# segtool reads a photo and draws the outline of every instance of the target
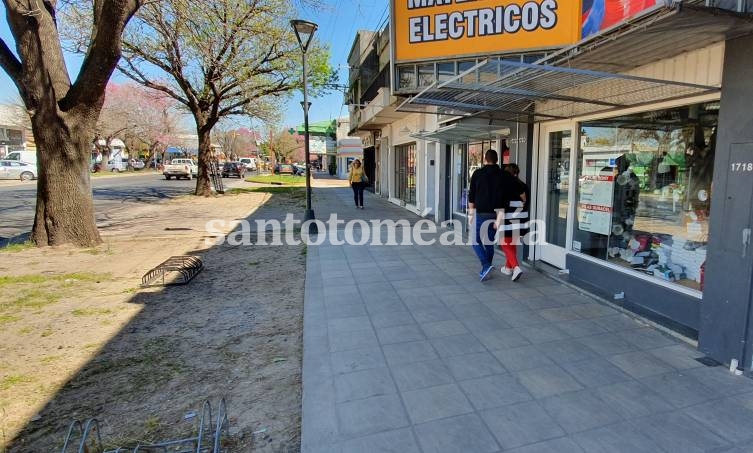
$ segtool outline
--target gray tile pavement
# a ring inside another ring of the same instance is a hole
[[[304,323],[302,451],[337,453],[386,452],[404,453],[497,452],[680,452],[749,451],[753,436],[753,380],[731,375],[722,367],[708,368],[694,360],[701,356],[695,349],[544,275],[528,271],[517,284],[497,273],[488,283],[478,283],[478,265],[470,247],[414,246],[341,246],[326,244],[308,247]],[[317,189],[315,210],[319,219],[341,212],[346,219],[408,219],[411,225],[420,219],[401,208],[367,194],[365,211],[352,209],[349,189]]]

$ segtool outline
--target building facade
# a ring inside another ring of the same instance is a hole
[[[531,190],[535,241],[521,251],[530,264],[560,271],[570,282],[611,300],[625,308],[699,340],[699,349],[721,363],[735,359],[748,370],[753,364],[753,145],[753,23],[753,7],[748,1],[616,1],[626,9],[600,16],[590,10],[595,2],[586,2],[575,18],[559,17],[562,27],[577,19],[577,36],[544,33],[549,12],[527,16],[479,9],[473,31],[469,19],[447,5],[411,12],[393,6],[391,45],[381,43],[383,32],[359,35],[358,49],[374,55],[358,60],[365,65],[392,57],[387,79],[351,77],[351,135],[371,134],[375,137],[377,193],[418,213],[430,211],[437,222],[466,218],[468,183],[486,148],[505,150],[504,161],[518,163]],[[509,49],[498,34],[522,35]],[[497,35],[499,50],[482,35]],[[543,32],[539,45],[532,44],[531,35]],[[523,5],[546,7],[552,2],[542,1]]]

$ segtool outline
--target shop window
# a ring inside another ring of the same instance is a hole
[[[398,67],[398,89],[407,89],[416,88],[417,82],[415,70],[415,66],[407,66],[403,67]]]
[[[425,87],[431,85],[436,80],[434,69],[434,65],[422,65],[418,67],[418,81],[419,87]]]
[[[474,172],[484,165],[483,160],[484,152],[489,148],[495,149],[495,142],[488,141],[467,144],[462,144],[457,147],[455,162],[456,167],[455,188],[455,211],[463,215],[467,212],[468,204],[468,193],[470,185],[470,180]]]
[[[407,204],[416,205],[416,143],[411,144],[395,146],[395,170],[396,192],[396,197]]]
[[[499,59],[495,58],[490,58],[489,62],[494,64],[486,65],[480,68],[479,75],[479,82],[483,84],[489,84],[494,82],[499,79],[499,70],[500,68],[498,64]]]
[[[478,75],[477,71],[472,71],[461,78],[459,82],[466,84],[474,84],[478,82]],[[464,61],[458,62],[458,74],[461,74],[473,68],[476,64],[475,59],[470,61]]]
[[[437,67],[438,79],[439,82],[445,82],[454,78],[456,74],[455,71],[455,65],[453,61],[449,63],[437,63]]]
[[[581,124],[581,136],[577,171],[578,191],[578,210],[573,246],[574,250],[653,277],[697,290],[702,290],[709,232],[709,215],[712,198],[712,182],[719,103],[709,103],[591,122]]]

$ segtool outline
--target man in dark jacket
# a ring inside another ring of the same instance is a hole
[[[506,208],[508,203],[506,194],[510,183],[511,176],[503,171],[498,164],[498,153],[494,150],[490,149],[485,152],[484,161],[485,165],[472,174],[468,198],[469,204],[469,225],[474,229],[471,231],[473,248],[483,266],[479,275],[481,281],[485,281],[493,269],[494,248],[496,233],[495,224],[498,218],[498,214]]]

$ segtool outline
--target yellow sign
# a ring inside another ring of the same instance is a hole
[[[396,62],[445,59],[474,55],[549,48],[574,44],[579,40],[581,33],[581,0],[393,0],[393,12],[395,58]]]

